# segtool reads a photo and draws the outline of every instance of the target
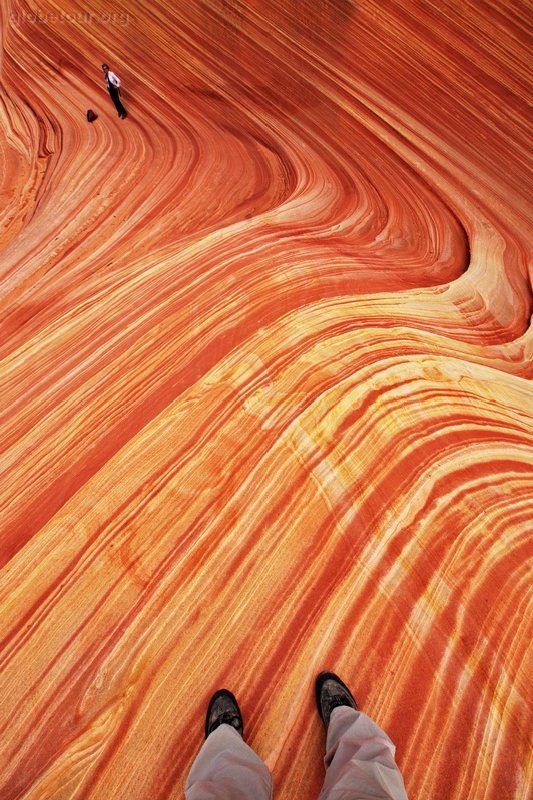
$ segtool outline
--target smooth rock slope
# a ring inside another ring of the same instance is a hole
[[[311,691],[321,669],[335,669],[352,687],[359,704],[393,737],[410,798],[527,800],[531,786],[530,732],[531,536],[533,513],[533,360],[531,270],[531,6],[522,1],[337,0],[88,0],[7,0],[1,5],[0,186],[0,796],[4,800],[159,800],[182,797],[185,775],[201,742],[205,704],[214,689],[227,685],[242,701],[247,739],[273,770],[277,800],[316,798],[322,782],[324,737]],[[104,87],[100,65],[105,60],[121,78],[128,119],[119,120]],[[92,125],[84,117],[89,107],[99,115]]]

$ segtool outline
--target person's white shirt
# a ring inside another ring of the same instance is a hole
[[[110,84],[117,88],[119,88],[121,84],[121,82],[119,78],[110,70],[108,70],[107,73],[106,77],[106,81],[108,80]]]

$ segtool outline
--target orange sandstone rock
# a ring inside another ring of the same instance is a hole
[[[527,4],[282,0],[178,2],[74,2],[27,4],[11,0],[2,14],[0,181],[0,642],[0,799],[178,798],[200,742],[206,702],[214,689],[228,685],[241,699],[248,740],[273,770],[277,800],[317,797],[323,777],[323,732],[313,704],[312,682],[320,669],[335,669],[350,684],[361,707],[391,734],[410,797],[480,800],[527,797],[530,718],[525,701],[531,678],[527,600],[533,514],[530,145]],[[129,117],[118,121],[99,72],[104,59],[120,76]],[[98,124],[86,125],[86,108],[98,113]]]

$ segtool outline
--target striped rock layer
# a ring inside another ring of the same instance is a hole
[[[0,181],[0,798],[4,800],[159,800],[182,797],[185,777],[201,742],[205,706],[213,690],[226,685],[241,700],[247,739],[272,770],[278,800],[316,798],[323,779],[324,734],[312,700],[314,677],[322,669],[336,670],[352,688],[360,706],[392,736],[410,798],[527,800],[531,783],[528,645],[532,637],[530,606],[533,451],[531,229],[530,5],[520,0],[473,2],[414,0],[88,0],[5,0],[1,6]],[[121,77],[128,119],[119,119],[106,92],[99,64],[105,61]]]

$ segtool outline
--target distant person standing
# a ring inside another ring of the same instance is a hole
[[[104,78],[110,95],[120,118],[123,119],[127,116],[126,110],[122,104],[120,98],[120,87],[121,83],[119,78],[112,72],[110,70],[108,64],[102,64],[102,68],[104,73]]]

